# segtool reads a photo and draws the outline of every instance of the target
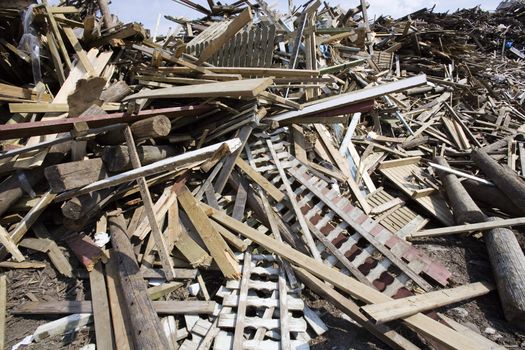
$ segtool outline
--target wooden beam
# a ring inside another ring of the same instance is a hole
[[[146,98],[153,99],[198,98],[225,97],[237,98],[242,97],[254,97],[267,88],[273,83],[272,78],[260,78],[258,79],[247,79],[235,81],[218,82],[214,83],[185,86],[180,86],[143,91],[126,97],[123,101],[127,101]]]
[[[492,285],[482,282],[478,282],[449,289],[445,289],[394,300],[382,303],[363,306],[361,310],[365,315],[376,323],[383,323],[410,316],[420,312],[429,311],[443,306],[448,305],[486,294],[495,289]]]
[[[187,152],[183,154],[165,159],[151,164],[100,180],[79,189],[62,193],[61,195],[57,196],[56,201],[60,201],[102,189],[112,187],[130,181],[136,180],[137,178],[144,177],[160,173],[182,168],[187,165],[196,165],[205,161],[211,158],[222,156],[223,154],[235,151],[240,145],[239,139],[233,139],[227,141],[212,145],[196,150]]]
[[[282,192],[269,181],[256,171],[245,161],[238,157],[234,163],[247,175],[255,182],[269,195],[277,202],[279,202],[283,200],[286,195]]]

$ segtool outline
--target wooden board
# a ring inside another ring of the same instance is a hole
[[[109,350],[114,348],[113,340],[113,334],[112,325],[107,292],[104,274],[104,269],[102,263],[98,262],[93,270],[89,274],[91,296],[93,301],[92,306],[94,317],[96,341],[97,349],[104,350]]]
[[[270,78],[260,78],[258,79],[249,79],[234,81],[221,82],[205,84],[200,84],[188,86],[180,86],[144,91],[126,97],[123,101],[127,101],[145,98],[201,98],[224,97],[238,98],[239,97],[254,97],[271,85],[274,81]]]
[[[450,289],[441,290],[394,300],[388,302],[363,306],[361,310],[365,315],[377,323],[382,323],[413,315],[417,313],[432,310],[447,305],[486,294],[495,288],[487,283],[478,282]]]

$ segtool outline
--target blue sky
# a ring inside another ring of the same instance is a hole
[[[121,21],[125,22],[138,21],[143,23],[152,33],[159,13],[163,15],[182,16],[192,18],[201,17],[200,13],[192,10],[171,0],[112,0],[110,6],[111,11],[119,17]],[[463,0],[459,1],[447,0],[435,0],[434,2],[426,0],[367,0],[371,5],[369,13],[372,19],[374,15],[387,14],[392,15],[394,18],[402,16],[425,7],[431,7],[435,2],[437,11],[445,11],[450,10],[454,11],[459,8],[470,8],[479,4],[485,9],[490,10],[494,10],[501,0]],[[342,4],[342,8],[354,7],[359,4],[359,0],[330,0],[330,4]],[[167,33],[170,27],[175,27],[176,24],[163,18],[160,19],[159,33]],[[277,0],[267,0],[267,2],[275,8],[284,11],[287,7],[287,0],[275,1]],[[195,0],[193,1],[207,7],[207,0]],[[295,0],[294,4],[302,4],[304,1]],[[222,1],[222,3],[231,3],[231,0]]]

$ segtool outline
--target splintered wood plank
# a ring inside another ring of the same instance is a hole
[[[54,199],[56,195],[48,191],[41,197],[37,203],[26,215],[23,220],[19,222],[13,231],[9,234],[11,239],[15,244],[19,242],[24,236],[31,227],[34,224],[41,214]],[[4,260],[6,257],[6,251],[5,246],[0,248],[0,260]]]
[[[227,97],[235,98],[242,97],[254,97],[271,85],[273,82],[272,78],[261,78],[257,79],[247,79],[235,81],[231,81],[192,85],[188,86],[180,86],[142,91],[124,98],[124,102],[127,101],[145,98],[196,98]]]
[[[0,242],[4,247],[12,256],[17,262],[23,262],[25,259],[24,255],[21,253],[17,246],[17,245],[12,239],[6,229],[1,226],[0,227]]]
[[[211,255],[216,262],[224,276],[229,279],[238,279],[240,276],[239,266],[235,260],[235,256],[222,237],[217,231],[210,220],[201,208],[198,202],[186,186],[183,186],[178,193],[177,200],[195,228],[197,232],[204,242]]]
[[[118,264],[116,256],[110,253],[111,257],[106,265],[106,282],[108,294],[109,306],[111,313],[111,318],[116,350],[129,350],[133,349],[133,344],[131,338],[131,329],[128,324],[129,320],[125,306],[121,289],[120,281],[118,277]]]
[[[166,277],[169,281],[175,279],[174,262],[172,258],[171,258],[165,241],[157,221],[151,196],[146,181],[144,177],[139,177],[137,180],[141,196],[151,228],[152,234],[155,241]],[[127,126],[124,131],[130,157],[133,167],[136,169],[141,167],[140,162],[131,130],[129,126]]]
[[[89,274],[91,296],[92,298],[92,305],[94,317],[96,341],[97,349],[104,350],[109,349],[107,350],[113,349],[113,333],[106,284],[104,278],[104,270],[103,266],[100,262],[95,265],[95,267]]]
[[[229,23],[227,28],[221,35],[210,42],[201,53],[197,62],[197,65],[200,65],[204,62],[210,58],[225,44],[232,38],[234,37],[236,33],[252,20],[251,8],[248,6],[244,11],[239,14],[233,21]]]
[[[388,302],[363,306],[361,309],[363,313],[377,323],[383,323],[409,316],[417,313],[432,310],[447,305],[486,294],[493,290],[494,286],[482,282],[478,282],[454,288],[441,290],[394,300]]]
[[[242,346],[244,338],[245,318],[247,307],[247,296],[249,287],[249,283],[251,274],[251,263],[252,261],[250,252],[245,252],[243,265],[242,276],[240,284],[239,297],[239,302],[237,306],[237,313],[235,323],[235,327],[233,345],[233,350],[242,350]]]
[[[321,278],[353,296],[369,304],[384,302],[392,300],[392,298],[326,265],[258,231],[245,224],[233,219],[224,213],[216,210],[202,203],[201,206],[215,220],[248,238],[265,248],[309,272],[317,277]],[[480,349],[480,342],[471,339],[457,332],[421,313],[419,313],[402,320],[417,332],[422,335],[452,349],[470,349],[475,350]]]

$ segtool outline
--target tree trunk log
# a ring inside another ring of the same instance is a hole
[[[171,128],[171,122],[167,116],[162,115],[158,115],[153,117],[137,121],[130,126],[134,140],[138,141],[145,139],[163,137],[169,135]],[[118,145],[124,143],[125,141],[124,133],[122,129],[116,129],[118,130],[113,130],[101,135],[98,135],[96,139],[99,144],[106,145]]]
[[[491,208],[496,208],[512,216],[517,217],[522,215],[521,211],[516,208],[513,203],[509,201],[508,197],[504,194],[496,187],[483,184],[472,180],[467,179],[461,182],[461,183],[473,199],[478,203],[482,203],[484,207]]]
[[[480,149],[473,151],[471,157],[483,173],[488,176],[491,181],[512,201],[522,213],[525,213],[525,181],[519,178],[517,174],[511,169],[501,165],[489,156],[486,152]]]
[[[444,185],[446,193],[454,215],[456,224],[483,222],[486,216],[481,212],[479,208],[462,185],[458,178],[453,174],[437,170],[437,172]],[[438,164],[449,168],[448,162],[442,157],[435,157],[434,161]]]
[[[127,146],[120,145],[118,146],[113,146],[105,147],[102,154],[102,158],[106,165],[108,171],[113,172],[120,172],[132,169],[133,168],[130,159]],[[177,151],[177,147],[171,146],[141,146],[137,147],[137,152],[139,156],[140,162],[143,165],[147,165],[155,162],[175,155]]]

